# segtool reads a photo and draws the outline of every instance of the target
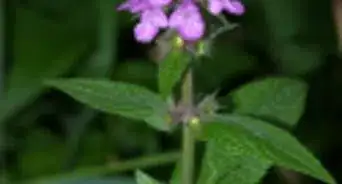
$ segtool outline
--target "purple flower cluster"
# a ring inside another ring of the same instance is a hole
[[[199,39],[204,35],[205,29],[205,23],[203,19],[198,6],[199,0],[181,0],[181,2],[174,0],[128,0],[118,7],[118,10],[124,10],[139,15],[140,19],[139,23],[134,27],[134,35],[138,42],[149,43],[155,38],[160,30],[169,28],[177,31],[183,40],[190,41],[195,41]],[[224,11],[232,14],[239,15],[244,13],[245,9],[242,3],[238,0],[208,0],[208,11],[213,15],[217,15]],[[165,10],[170,7],[175,7],[175,10],[168,16]]]

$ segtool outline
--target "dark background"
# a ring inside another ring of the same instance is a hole
[[[0,28],[5,33],[0,36],[1,48],[0,70],[1,88],[0,109],[2,164],[1,183],[10,183],[22,181],[31,181],[56,174],[61,174],[56,180],[69,178],[76,174],[82,174],[82,169],[93,168],[92,174],[86,174],[85,181],[92,177],[98,181],[105,176],[109,178],[107,182],[132,183],[132,171],[116,172],[106,169],[108,164],[148,155],[152,155],[179,149],[179,137],[177,133],[171,135],[158,132],[143,123],[99,112],[78,103],[63,93],[42,86],[42,80],[57,77],[79,77],[106,78],[139,84],[156,91],[156,62],[164,50],[154,44],[144,45],[136,43],[132,35],[132,30],[136,21],[127,12],[116,12],[115,7],[122,1],[112,0],[61,0],[57,1],[45,0],[2,0],[1,11],[3,16]],[[221,35],[213,41],[209,50],[210,57],[206,57],[195,63],[196,99],[219,89],[219,96],[225,95],[231,90],[256,78],[273,75],[277,75],[302,78],[309,83],[309,92],[305,113],[297,126],[291,130],[305,145],[309,147],[338,181],[342,181],[342,146],[341,126],[342,114],[342,62],[339,57],[339,19],[342,23],[342,4],[337,0],[243,0],[247,8],[246,14],[241,17],[226,17],[231,21],[240,23],[241,27]],[[299,174],[275,168],[265,178],[264,183],[314,184],[318,182]],[[173,167],[172,163],[159,165],[146,170],[157,179],[166,181],[170,177]],[[211,17],[207,22],[209,26],[218,27],[219,21]],[[65,175],[74,169],[81,171]]]

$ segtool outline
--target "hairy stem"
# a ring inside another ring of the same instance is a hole
[[[194,176],[194,164],[195,144],[195,140],[191,130],[188,124],[188,122],[183,122],[183,128],[182,149],[183,150],[182,157],[182,184],[193,184]],[[193,70],[189,69],[185,77],[182,88],[182,97],[183,103],[191,113],[193,106],[193,84],[192,71]]]

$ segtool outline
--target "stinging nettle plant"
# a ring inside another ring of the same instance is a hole
[[[241,15],[246,11],[244,6],[239,0],[210,0],[206,1],[184,0],[179,1],[165,0],[128,0],[117,8],[139,16],[139,22],[133,30],[136,41],[143,43],[149,43],[156,39],[159,32],[164,31],[171,39],[171,46],[165,58],[158,64],[159,70],[158,79],[159,93],[155,93],[141,86],[127,83],[95,79],[56,79],[47,81],[46,84],[56,88],[68,94],[77,100],[94,108],[105,112],[143,121],[157,130],[171,132],[180,126],[182,130],[182,156],[175,168],[173,176],[167,183],[176,184],[224,184],[228,183],[245,184],[252,184],[259,183],[263,177],[272,166],[279,166],[305,174],[327,183],[332,184],[336,183],[332,177],[305,147],[294,137],[286,131],[272,124],[269,120],[274,120],[288,126],[294,126],[299,120],[304,110],[307,88],[306,84],[299,80],[282,77],[271,77],[249,83],[226,95],[232,99],[234,109],[229,113],[221,114],[217,112],[221,107],[214,93],[206,96],[197,104],[194,99],[193,73],[192,64],[200,57],[205,57],[208,45],[217,35],[236,27],[220,15],[223,11],[236,15]],[[196,141],[206,142],[206,150],[202,161],[198,178],[194,174],[196,169],[194,159]],[[213,31],[206,29],[206,22],[202,15],[202,10],[208,12],[219,19],[223,26]],[[162,183],[138,170],[136,176],[138,184],[157,183]],[[174,87],[180,83],[181,91],[176,91]],[[180,99],[175,97],[180,92]]]

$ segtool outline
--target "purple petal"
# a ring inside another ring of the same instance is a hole
[[[137,41],[143,43],[148,43],[152,41],[156,36],[159,30],[156,27],[149,23],[142,22],[138,24],[137,24],[134,29],[134,35]]]
[[[216,15],[220,14],[221,13],[223,9],[223,5],[221,0],[209,0],[208,9],[211,14]]]
[[[185,11],[189,14],[191,14],[193,12],[199,12],[199,8],[195,5],[197,4],[194,4],[192,0],[183,0],[185,1],[181,4],[179,8],[182,10],[180,11]]]
[[[170,15],[169,20],[169,27],[172,28],[176,28],[180,26],[182,24],[183,18],[182,12],[180,12],[176,10],[177,11],[175,11]]]
[[[199,39],[204,35],[205,29],[205,24],[201,17],[195,16],[188,18],[178,29],[177,29],[180,35],[184,40],[191,41],[195,41]]]
[[[156,27],[161,28],[166,28],[168,25],[168,19],[166,15],[163,10],[158,8],[156,8],[152,9],[143,11],[142,15],[141,16],[141,21],[143,22],[147,22],[151,24]]]
[[[187,2],[183,2],[170,16],[169,21],[169,27],[171,28],[175,28],[175,29],[183,24],[184,21],[195,14],[197,15],[199,11],[196,5],[189,1],[185,1]]]
[[[224,4],[224,9],[229,13],[236,15],[241,15],[245,12],[245,8],[243,4],[241,4],[243,3],[237,0],[223,0]]]
[[[200,12],[198,8],[192,1],[188,0],[185,0],[170,16],[169,23],[169,27],[177,30],[183,39],[189,41],[195,41],[199,39],[203,36],[205,29],[205,25]]]
[[[145,10],[150,8],[150,4],[145,0],[132,0],[136,2],[132,5],[131,12],[133,13],[137,13]]]
[[[148,0],[150,4],[154,7],[162,7],[168,5],[173,1],[171,0]]]
[[[127,0],[127,1],[123,3],[120,5],[119,5],[118,9],[119,11],[123,10],[130,11],[132,13],[137,13],[149,8],[150,6],[150,5],[147,0]]]
[[[118,6],[117,10],[121,11],[125,10],[129,10],[131,8],[131,4],[130,1],[127,1],[123,3]]]

